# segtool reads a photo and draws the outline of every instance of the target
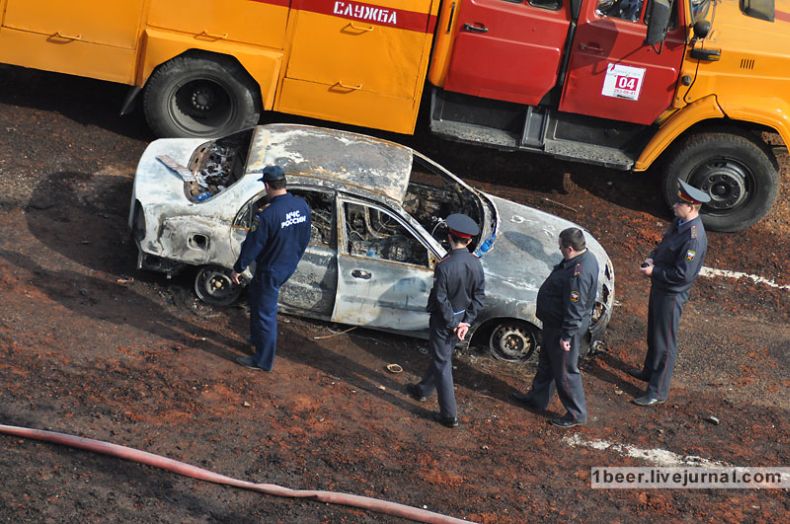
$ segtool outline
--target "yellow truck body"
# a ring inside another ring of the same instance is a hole
[[[770,130],[790,144],[790,0],[601,0],[114,0],[0,0],[0,62],[133,85],[125,111],[140,92],[148,124],[161,136],[216,136],[257,123],[261,111],[270,110],[407,134],[413,133],[427,83],[431,89],[431,129],[442,136],[512,150],[525,150],[622,169],[644,171],[664,159],[664,198],[673,200],[678,178],[695,183],[716,198],[705,210],[706,224],[717,230],[740,230],[767,214],[778,190],[778,165],[770,147],[758,137]],[[614,71],[637,71],[615,94],[607,84]],[[654,32],[663,11],[667,27]],[[627,2],[637,7],[633,14],[623,14]],[[664,65],[652,70],[650,60]],[[542,69],[527,70],[532,62]]]

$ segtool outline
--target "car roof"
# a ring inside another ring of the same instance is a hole
[[[363,189],[367,193],[378,194],[401,203],[406,193],[411,172],[413,152],[410,148],[388,141],[355,133],[319,127],[290,124],[269,124],[255,127],[247,168],[247,175],[261,173],[265,166],[275,164],[284,168],[287,178],[292,175],[313,179],[318,186],[323,180],[334,186],[339,185]]]

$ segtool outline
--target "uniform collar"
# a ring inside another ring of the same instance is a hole
[[[589,248],[585,248],[585,250],[574,257],[570,259],[567,259],[567,260],[563,258],[562,262],[559,264],[563,266],[563,267],[567,267],[575,263],[580,262],[583,257],[589,252]]]
[[[692,224],[696,223],[702,219],[699,215],[697,217],[681,223],[681,220],[677,217],[675,223],[675,228],[678,232],[683,231],[689,228]]]

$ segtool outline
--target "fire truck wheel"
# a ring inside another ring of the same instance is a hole
[[[258,87],[241,66],[233,60],[215,56],[179,56],[159,66],[152,74],[146,84],[143,105],[147,122],[156,135],[162,137],[216,137],[226,135],[243,128],[257,125],[260,115],[260,100]]]
[[[683,180],[708,193],[712,201],[702,207],[702,218],[706,228],[714,231],[731,232],[746,229],[767,214],[777,196],[779,184],[778,162],[769,148],[758,138],[738,130],[721,132],[704,132],[691,135],[670,152],[664,173],[662,186],[665,199],[670,206],[677,200],[678,180]]]

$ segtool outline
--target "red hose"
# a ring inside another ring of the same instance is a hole
[[[158,455],[123,446],[102,441],[55,432],[0,424],[0,433],[31,439],[59,444],[112,456],[170,471],[185,476],[214,483],[227,485],[275,496],[314,499],[321,502],[350,506],[431,524],[458,523],[466,523],[470,522],[411,506],[358,495],[319,490],[296,490],[273,484],[254,483],[236,479]]]

